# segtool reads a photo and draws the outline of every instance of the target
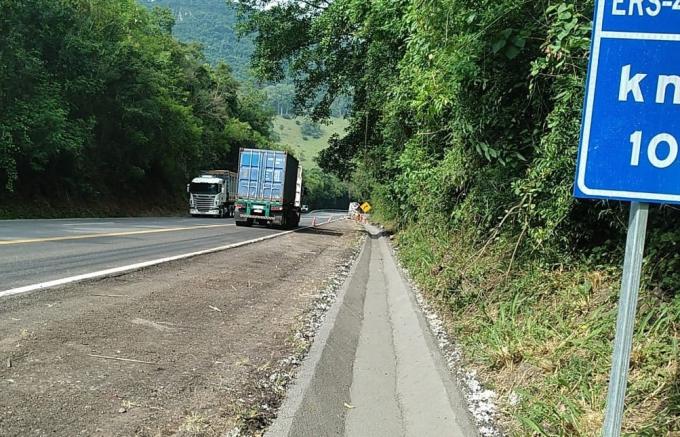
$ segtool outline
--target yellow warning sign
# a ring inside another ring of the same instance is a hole
[[[369,213],[372,209],[372,206],[367,202],[365,202],[360,206],[361,210],[365,213]]]

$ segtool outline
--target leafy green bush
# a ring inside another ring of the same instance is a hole
[[[303,203],[308,204],[311,209],[347,209],[349,202],[347,187],[336,177],[330,174],[324,172],[317,168],[304,170],[304,185],[306,193],[303,198]]]
[[[305,120],[301,123],[300,128],[301,134],[306,137],[319,138],[324,134],[319,124],[309,120]]]

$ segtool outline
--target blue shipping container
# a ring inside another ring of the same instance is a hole
[[[238,189],[238,197],[241,199],[287,203],[293,201],[295,196],[295,182],[297,177],[298,163],[296,159],[285,152],[269,150],[249,149],[241,149],[239,164]]]

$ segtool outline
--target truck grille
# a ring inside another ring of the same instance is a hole
[[[214,202],[215,196],[211,195],[207,195],[193,194],[194,203],[195,207],[200,211],[206,211],[214,209]]]

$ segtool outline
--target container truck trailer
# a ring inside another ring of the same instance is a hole
[[[203,172],[200,176],[193,179],[187,186],[187,191],[189,195],[190,212],[191,216],[233,217],[234,213],[234,206],[237,195],[237,173],[226,170],[212,170]]]
[[[298,227],[300,220],[300,212],[302,192],[302,169],[297,160],[291,155],[283,151],[252,149],[241,148],[239,158],[238,185],[238,193],[235,205],[235,220],[237,226],[251,226],[255,223],[274,225],[282,227]]]

